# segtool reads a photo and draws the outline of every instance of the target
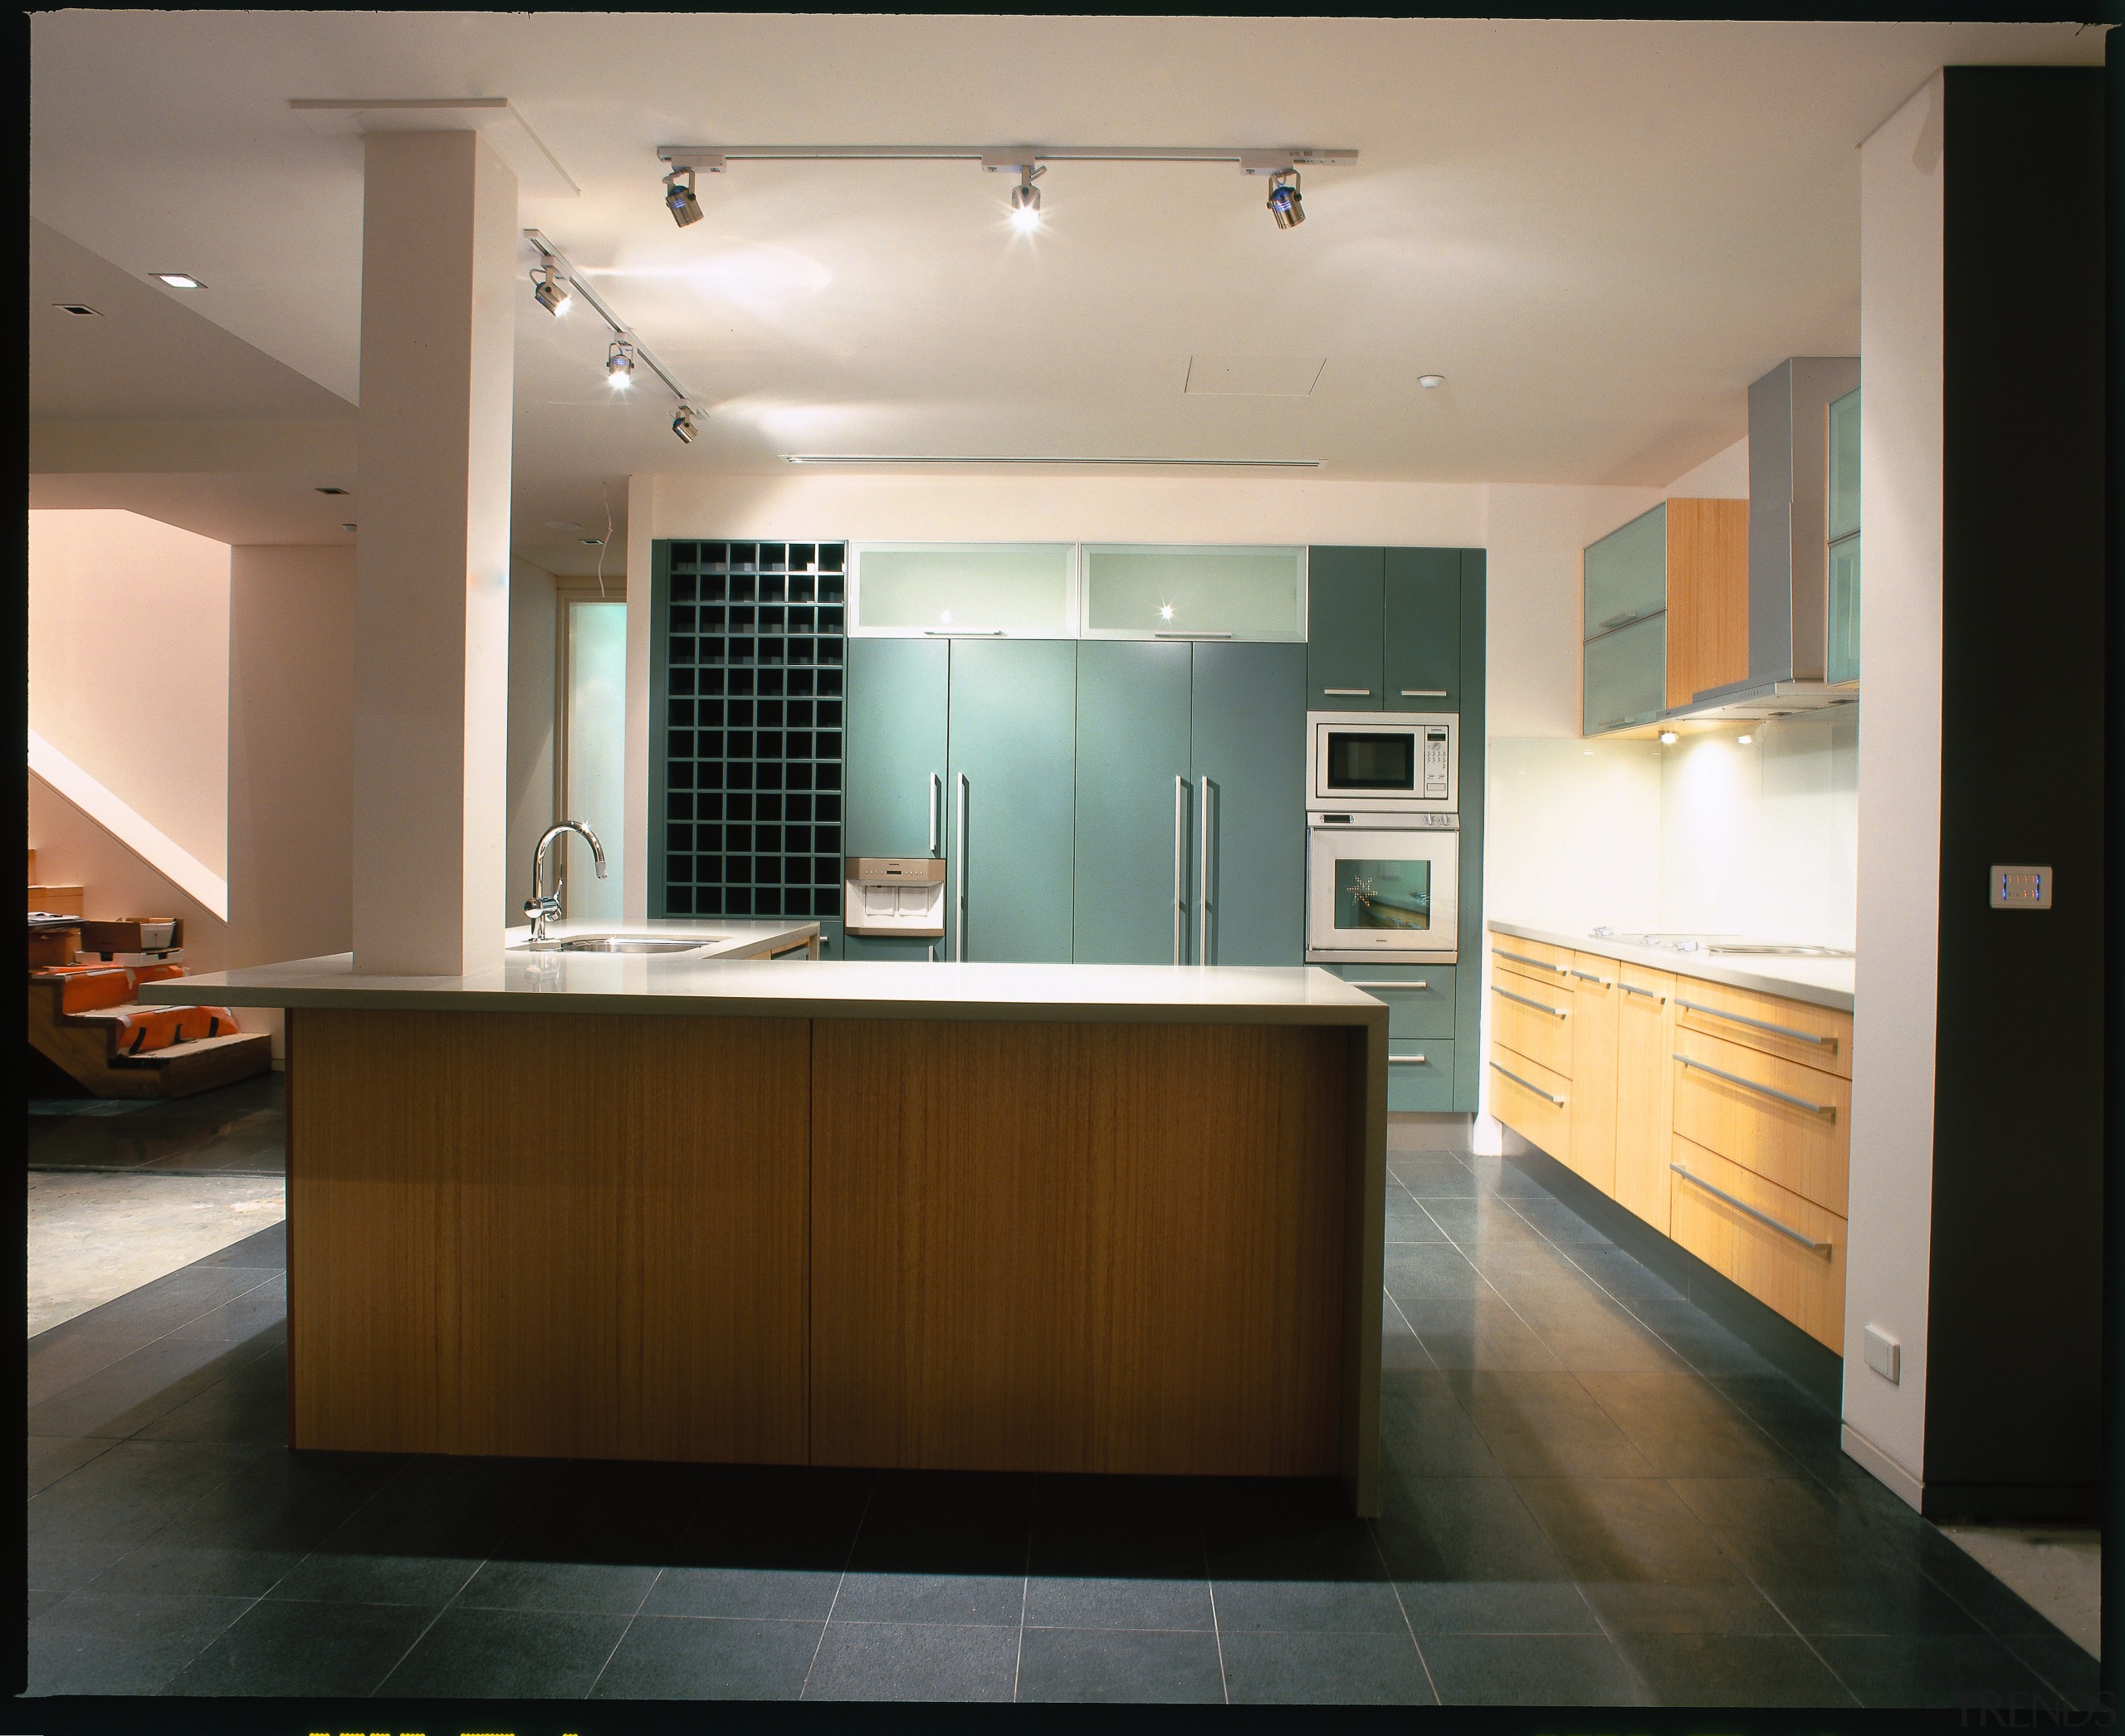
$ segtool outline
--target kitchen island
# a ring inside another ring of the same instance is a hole
[[[358,977],[347,955],[184,979],[178,998],[287,1010],[290,1440],[296,1448],[1067,1472],[1340,1476],[1359,1513],[1376,1512],[1387,1009],[1318,969],[819,962],[512,949],[496,968],[456,978]],[[667,922],[628,931],[662,939],[745,925]]]

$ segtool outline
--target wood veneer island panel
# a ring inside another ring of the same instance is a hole
[[[1359,1513],[1377,1511],[1380,1297],[1385,1123],[1385,1008],[1319,971],[726,964],[666,972],[615,959],[423,982],[349,980],[344,958],[232,973],[205,987],[239,1004],[289,1006],[291,1443],[299,1448],[733,1462],[1341,1476]]]
[[[814,1463],[1052,1471],[1332,1476],[1340,1469],[1348,1034],[1321,1027],[993,1024],[821,1020],[814,1034],[812,1435]]]
[[[804,1020],[692,1020],[596,1015],[305,1010],[289,1018],[291,1445],[351,1450],[804,1463],[807,1456],[809,1024]]]

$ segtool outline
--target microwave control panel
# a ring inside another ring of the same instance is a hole
[[[1424,799],[1442,800],[1448,796],[1452,731],[1444,725],[1427,725],[1421,730],[1421,782]]]

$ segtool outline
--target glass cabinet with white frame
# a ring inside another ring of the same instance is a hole
[[[1306,550],[1302,547],[1086,544],[1081,550],[1080,620],[1086,638],[1196,638],[1297,642],[1306,638]]]
[[[852,552],[849,629],[852,635],[1065,638],[1077,636],[1074,545],[1067,542],[1023,544],[855,544]]]

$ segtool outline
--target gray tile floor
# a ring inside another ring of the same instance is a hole
[[[285,1448],[283,1235],[266,1231],[32,1340],[29,1347],[31,1692],[1391,1703],[1953,1705],[1966,1693],[2093,1699],[2093,1660],[1839,1454],[1831,1416],[1509,1164],[1447,1150],[1397,1148],[1391,1155],[1385,1372],[1385,1511],[1376,1523],[1349,1519],[1333,1485],[297,1455]],[[150,1123],[86,1117],[75,1152],[95,1122],[168,1158]],[[1427,1125],[1395,1128],[1397,1142],[1439,1139]]]

